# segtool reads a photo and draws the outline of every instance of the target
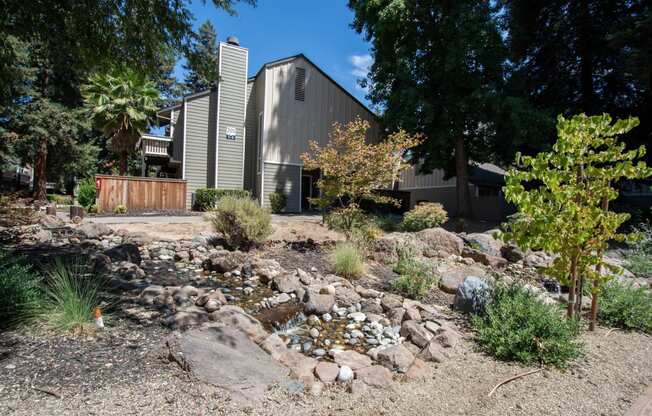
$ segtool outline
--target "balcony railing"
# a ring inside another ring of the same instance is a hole
[[[168,149],[172,141],[170,138],[158,136],[148,135],[142,135],[142,144],[145,156],[156,156],[169,157]]]

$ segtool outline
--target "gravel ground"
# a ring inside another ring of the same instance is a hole
[[[600,329],[594,334],[585,334],[586,355],[565,372],[553,369],[525,377],[503,386],[489,399],[487,395],[494,385],[506,378],[529,369],[520,366],[496,361],[474,350],[471,341],[464,341],[459,355],[447,363],[429,366],[433,374],[425,381],[398,382],[393,390],[372,390],[352,395],[339,386],[328,388],[319,397],[291,395],[279,389],[272,389],[265,401],[244,408],[230,401],[227,393],[214,387],[192,380],[174,364],[167,361],[164,342],[168,332],[156,324],[142,325],[121,319],[98,337],[51,337],[7,332],[0,337],[0,414],[33,415],[190,414],[337,415],[622,415],[652,380],[652,338],[641,334]]]

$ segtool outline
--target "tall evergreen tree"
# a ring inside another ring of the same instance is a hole
[[[211,22],[207,20],[200,27],[198,33],[193,37],[195,38],[186,55],[187,63],[183,66],[187,73],[184,84],[185,89],[189,93],[193,93],[208,89],[217,84],[219,80],[218,63],[218,59],[219,49],[217,41],[217,34]]]
[[[409,131],[423,133],[427,139],[415,152],[416,156],[423,159],[422,172],[426,173],[435,168],[444,168],[448,176],[456,176],[458,216],[471,216],[468,164],[470,160],[478,162],[486,161],[491,155],[492,146],[495,141],[495,115],[500,106],[499,92],[501,87],[506,52],[493,13],[491,2],[476,0],[349,0],[349,6],[356,15],[352,26],[371,43],[374,61],[368,77],[369,97],[373,103],[379,104],[385,108],[384,121],[390,129],[403,128]]]

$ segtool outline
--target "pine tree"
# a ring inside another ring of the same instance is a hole
[[[200,27],[198,33],[194,35],[194,40],[186,57],[187,62],[183,67],[188,72],[185,79],[185,89],[187,93],[194,93],[208,89],[217,84],[219,80],[218,65],[218,61],[219,47],[217,43],[217,35],[213,26],[210,21],[206,21]]]

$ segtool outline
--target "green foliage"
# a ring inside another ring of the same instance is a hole
[[[361,251],[356,244],[349,242],[341,242],[343,243],[338,243],[330,255],[329,258],[333,272],[338,275],[348,278],[355,278],[361,276],[364,272],[364,259]]]
[[[378,228],[385,232],[392,232],[400,230],[400,224],[401,220],[400,216],[392,214],[376,214],[372,216],[373,223],[374,222]]]
[[[248,190],[232,189],[199,188],[195,192],[195,200],[193,209],[200,211],[208,211],[214,208],[221,198],[228,196],[239,198],[250,198],[250,193]]]
[[[644,277],[652,277],[652,226],[649,224],[642,224],[637,228],[635,229],[631,239],[628,243],[629,245],[629,250],[625,252],[625,264],[627,269],[639,276]]]
[[[21,256],[16,256],[4,250],[0,250],[0,293],[3,293],[0,297],[0,329],[6,329],[11,328],[28,323],[33,319],[41,303],[42,292],[40,286],[42,278],[31,266],[27,259]]]
[[[565,368],[569,361],[579,356],[582,350],[576,338],[580,327],[576,320],[563,320],[561,309],[555,305],[546,305],[539,300],[536,295],[517,285],[505,286],[497,285],[491,293],[492,300],[486,307],[484,315],[472,317],[472,325],[476,333],[476,339],[485,351],[499,359],[520,361],[526,364],[537,363]]]
[[[253,246],[261,244],[272,234],[273,230],[270,213],[264,209],[255,201],[247,197],[224,196],[219,199],[215,208],[208,216],[213,225],[215,231],[222,234],[229,247],[244,249],[248,249]]]
[[[78,187],[77,194],[77,200],[79,204],[83,207],[88,210],[90,206],[95,204],[97,193],[95,182],[93,177],[90,177],[80,182]]]
[[[68,331],[77,329],[91,322],[93,309],[98,306],[100,299],[99,291],[104,285],[104,277],[91,272],[88,265],[76,259],[67,262],[57,259],[49,272],[45,292],[45,299],[41,317],[49,327],[62,331]]]
[[[105,137],[108,141],[108,146],[121,159],[120,172],[121,176],[126,174],[128,156],[135,151],[137,142],[149,125],[150,117],[156,113],[160,95],[154,83],[141,74],[129,68],[117,68],[104,73],[96,73],[89,77],[88,84],[84,86],[82,90],[84,99],[92,118]]]
[[[184,87],[187,93],[190,94],[206,90],[218,85],[219,79],[219,46],[217,43],[217,35],[211,22],[207,20],[200,27],[192,42],[186,55],[186,64],[183,66],[187,74],[184,83]]]
[[[434,273],[433,266],[424,261],[416,259],[411,252],[404,250],[399,250],[398,255],[399,259],[393,268],[394,273],[400,274],[398,278],[391,282],[392,288],[413,299],[421,299],[429,292],[432,287],[438,283],[438,276]]]
[[[116,214],[126,214],[128,210],[126,206],[122,204],[117,204],[119,205],[116,205],[113,212]]]
[[[630,284],[619,283],[616,280],[608,283],[603,287],[601,301],[601,308],[598,315],[599,320],[606,325],[641,331],[648,333],[652,333],[652,292],[648,289],[634,287]]]
[[[53,203],[57,205],[71,205],[72,203],[72,197],[69,195],[52,194],[48,194],[47,197],[48,201]]]
[[[594,294],[610,275],[597,272],[597,266],[611,268],[603,262],[602,254],[611,240],[622,241],[626,236],[618,232],[619,226],[628,219],[628,214],[619,214],[608,210],[608,202],[618,197],[618,190],[612,185],[622,179],[639,179],[649,177],[652,172],[642,161],[634,162],[646,153],[643,146],[635,150],[625,151],[625,145],[617,141],[617,137],[627,132],[639,123],[635,117],[614,122],[608,114],[589,117],[582,114],[569,119],[559,116],[557,129],[559,137],[551,153],[540,153],[534,157],[517,155],[516,162],[519,168],[510,170],[506,175],[505,199],[518,207],[518,214],[513,221],[504,225],[507,231],[504,236],[505,241],[514,241],[523,249],[538,248],[557,255],[552,264],[545,272],[571,288],[568,316],[579,310],[579,301],[574,307],[575,293],[579,293],[582,278],[593,282]]]
[[[406,231],[418,231],[429,228],[438,227],[449,219],[446,212],[440,203],[423,202],[418,204],[411,210],[404,214],[403,220],[401,224],[401,228]]]
[[[97,214],[98,212],[98,208],[96,204],[92,204],[87,208],[87,212],[90,214]]]
[[[269,200],[272,213],[277,214],[282,213],[286,207],[287,197],[284,193],[276,191],[278,192],[273,192],[269,194]]]
[[[370,249],[376,239],[382,234],[382,230],[378,227],[371,217],[366,214],[353,203],[344,208],[338,208],[330,212],[325,219],[328,227],[344,234],[347,240],[356,244],[359,250],[366,252]]]

